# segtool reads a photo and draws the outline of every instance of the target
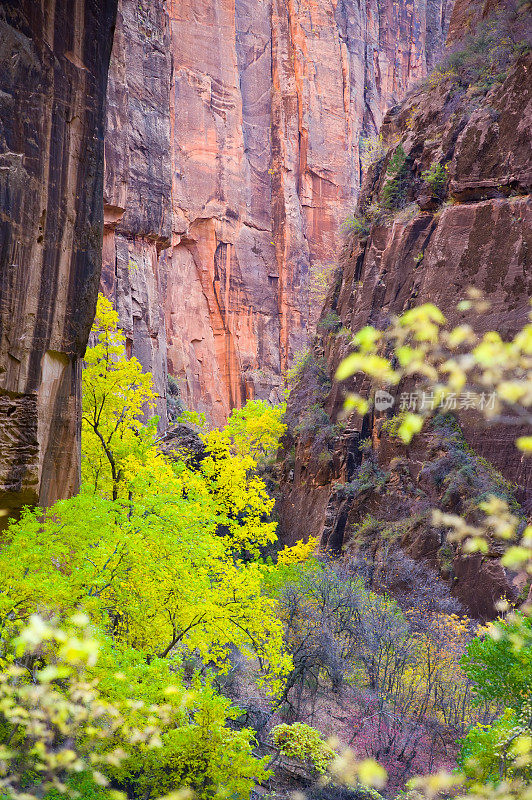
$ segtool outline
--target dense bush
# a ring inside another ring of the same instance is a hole
[[[429,186],[435,198],[442,199],[444,192],[447,179],[447,173],[445,167],[438,163],[434,163],[427,170],[423,171],[421,177]]]
[[[318,773],[325,773],[335,755],[334,751],[327,744],[319,732],[311,727],[302,723],[294,723],[290,725],[281,724],[274,727],[272,731],[272,740],[282,755],[310,763]]]

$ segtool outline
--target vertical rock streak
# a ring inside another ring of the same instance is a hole
[[[80,358],[83,354],[94,312],[101,259],[104,102],[116,4],[113,0],[83,0],[34,3],[5,1],[0,11],[0,216],[0,521],[24,504],[39,501],[45,505],[74,491],[79,480]]]
[[[451,0],[415,0],[408,4],[331,0],[318,4],[313,0],[211,0],[152,2],[147,12],[132,0],[122,0],[113,53],[108,108],[105,191],[107,219],[103,285],[114,297],[134,352],[155,375],[164,414],[167,368],[178,379],[184,399],[219,423],[250,395],[278,399],[282,374],[294,353],[305,346],[309,319],[309,273],[312,265],[330,263],[336,257],[341,223],[352,209],[360,181],[359,137],[375,133],[386,108],[426,71],[442,47]],[[137,271],[122,268],[126,250]]]

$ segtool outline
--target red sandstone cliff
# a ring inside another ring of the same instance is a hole
[[[39,502],[45,505],[72,493],[79,483],[80,364],[94,315],[101,260],[103,214],[102,195],[104,102],[116,4],[113,0],[85,0],[46,2],[3,2],[0,11],[0,521],[23,504]]]
[[[102,279],[102,288],[113,300],[126,335],[129,349],[153,375],[160,396],[157,411],[164,419],[166,413],[166,346],[163,296],[161,290],[161,255],[170,244],[172,231],[172,177],[170,143],[170,117],[171,63],[169,20],[163,2],[127,2],[119,4],[108,85],[105,150],[104,207],[105,218]]]
[[[140,4],[122,0],[111,66],[106,147],[106,233],[103,285],[116,301],[134,353],[154,374],[162,397],[166,389],[166,350],[169,372],[179,380],[183,397],[195,409],[208,411],[214,423],[222,421],[230,408],[252,395],[277,399],[282,373],[292,354],[306,344],[309,310],[309,265],[331,263],[338,249],[340,225],[353,207],[360,183],[359,136],[375,133],[386,109],[433,65],[446,31],[451,0],[416,0],[412,3],[296,0],[220,0]]]
[[[532,138],[532,58],[519,43],[530,36],[530,18],[524,5],[516,16],[511,8],[491,21],[493,40],[478,51],[466,41],[465,51],[385,117],[382,133],[390,152],[372,169],[362,188],[357,214],[368,219],[369,234],[354,235],[346,246],[339,277],[326,302],[314,347],[289,400],[288,414],[292,433],[284,460],[279,511],[286,537],[292,540],[317,534],[332,549],[356,545],[377,562],[383,562],[393,541],[415,557],[426,558],[450,580],[455,592],[474,614],[490,616],[499,593],[511,590],[501,569],[489,557],[462,559],[430,524],[430,508],[437,506],[463,514],[484,491],[502,490],[499,479],[467,449],[453,429],[430,429],[409,447],[400,447],[386,432],[386,412],[350,417],[343,428],[335,425],[342,403],[342,388],[331,380],[337,366],[349,349],[349,337],[342,335],[341,327],[355,331],[367,324],[384,327],[390,315],[429,300],[442,308],[449,317],[470,284],[483,290],[491,302],[490,314],[476,321],[478,330],[496,328],[506,337],[526,323],[532,289],[532,224],[530,142]],[[520,500],[530,505],[532,484],[530,466],[514,445],[515,429],[481,427],[468,417],[463,420],[465,437],[480,455],[487,457],[517,487]],[[406,156],[401,209],[380,218],[387,165],[400,144]],[[439,197],[434,197],[420,174],[434,164],[446,164],[448,177]],[[489,18],[485,3],[477,3],[477,19]],[[457,2],[454,15],[463,21],[464,3]],[[459,24],[455,18],[450,27],[455,43]]]

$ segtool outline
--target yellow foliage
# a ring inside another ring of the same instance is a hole
[[[289,565],[301,563],[305,561],[316,552],[318,544],[318,539],[314,537],[310,537],[306,543],[303,539],[297,541],[296,544],[291,547],[285,546],[278,556],[278,563],[285,565]]]

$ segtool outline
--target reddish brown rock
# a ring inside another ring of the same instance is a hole
[[[113,0],[83,0],[34,3],[28,2],[3,2],[0,12],[0,470],[0,521],[26,503],[48,504],[75,491],[79,478],[80,365],[94,314],[101,259],[104,102],[116,4]]]
[[[532,135],[531,55],[510,56],[503,73],[490,87],[464,83],[459,77],[436,76],[387,114],[381,131],[391,149],[384,163],[374,167],[362,188],[357,214],[375,214],[376,205],[383,203],[383,186],[390,178],[385,169],[400,142],[406,156],[401,208],[380,223],[372,222],[368,236],[353,236],[345,251],[341,274],[325,305],[313,351],[313,361],[290,397],[288,412],[292,431],[284,463],[279,510],[286,538],[290,541],[314,535],[332,549],[340,549],[368,513],[387,523],[389,530],[401,533],[406,522],[444,501],[442,493],[422,476],[442,444],[437,437],[422,438],[410,448],[393,447],[381,427],[387,414],[371,413],[363,419],[353,416],[340,428],[334,427],[343,402],[342,388],[331,380],[337,366],[349,350],[348,337],[337,334],[342,325],[354,331],[366,325],[385,326],[391,315],[428,300],[442,308],[451,320],[461,319],[455,307],[469,285],[480,288],[491,301],[490,313],[475,322],[480,331],[495,328],[510,337],[526,323],[532,291],[532,216],[529,143]],[[529,463],[514,446],[515,428],[481,426],[478,419],[461,414],[465,438],[515,485],[520,502],[531,505],[532,475]],[[495,561],[496,553],[476,564],[455,554],[451,556],[454,591],[475,615],[490,616],[495,598],[505,591],[513,597],[512,579],[502,573]],[[438,566],[440,540],[427,521],[402,535],[401,545],[409,554]],[[447,178],[440,196],[435,196],[421,174],[435,164],[446,165]],[[388,477],[363,481],[371,460],[360,444],[364,440],[371,441],[379,470]],[[445,500],[447,508],[462,513],[469,489]],[[478,477],[484,469],[476,463],[466,468]],[[352,484],[353,494],[347,497],[343,484]],[[338,321],[334,331],[327,327],[330,318]],[[450,466],[443,475],[454,474]],[[315,434],[305,433],[314,426]]]
[[[164,308],[169,370],[180,382],[183,397],[191,407],[207,412],[215,423],[223,422],[230,408],[255,395],[276,400],[280,395],[281,376],[294,352],[305,346],[309,319],[309,270],[312,264],[331,263],[338,248],[341,224],[352,209],[360,182],[359,136],[374,134],[387,107],[424,75],[440,52],[451,4],[450,0],[416,0],[413,4],[334,2],[223,1],[153,2],[146,20],[133,0],[122,0],[113,58],[106,154],[106,200],[111,220],[124,213],[114,226],[115,245],[109,244],[106,285],[114,287],[115,299],[131,297],[130,283],[117,280],[117,236],[126,237],[130,254],[139,238],[153,238],[159,245],[159,263],[151,262],[150,273],[158,277],[157,292],[148,296],[149,310],[137,301],[133,321],[143,314],[155,321]],[[163,378],[166,368],[160,324],[144,322],[135,342],[129,318],[124,320],[135,354],[147,353],[146,367],[162,358],[156,371]],[[149,127],[127,111],[132,104],[148,109]],[[171,248],[163,250],[170,238],[167,223],[171,211]],[[146,207],[155,210],[148,221],[143,214]],[[158,69],[159,84],[152,80]]]
[[[164,300],[161,287],[161,253],[170,245],[172,226],[171,190],[172,180],[170,149],[170,110],[169,103],[171,72],[170,34],[168,17],[163,3],[122,2],[119,6],[108,82],[104,189],[105,217],[102,280],[102,289],[113,300],[127,339],[129,352],[137,357],[146,369],[152,372],[158,397],[157,410],[164,428],[166,417],[166,342],[164,318]]]

